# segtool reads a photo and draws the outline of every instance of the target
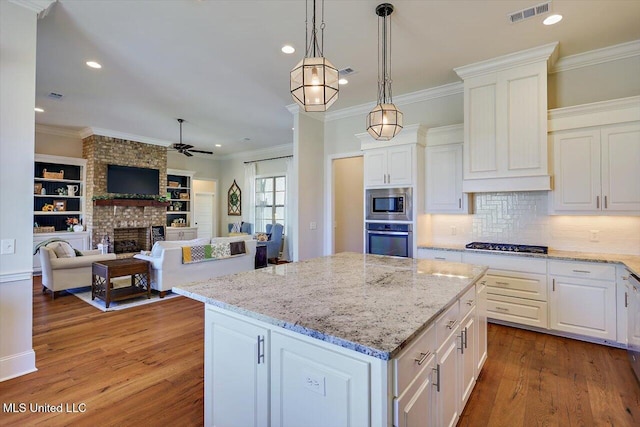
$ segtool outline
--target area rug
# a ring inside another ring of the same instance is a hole
[[[174,298],[179,296],[181,296],[170,292],[166,294],[164,298],[160,298],[158,293],[152,290],[151,294],[151,298],[147,299],[146,296],[141,296],[124,300],[111,302],[109,308],[106,308],[106,305],[104,301],[98,298],[91,300],[91,286],[66,290],[83,301],[104,312],[122,310],[142,305],[149,304]],[[128,279],[124,282],[118,281],[114,283],[114,287],[127,286]]]

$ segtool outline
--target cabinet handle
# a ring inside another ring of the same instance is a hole
[[[464,347],[465,349],[468,348],[468,329],[466,326],[464,329]]]
[[[436,372],[436,383],[432,385],[436,386],[436,391],[439,392],[440,392],[440,364],[438,364],[437,363],[436,368],[432,368],[434,372],[435,370]]]
[[[552,281],[552,291],[555,292],[555,278],[553,278]]]
[[[257,353],[258,351],[258,356],[257,363],[260,364],[261,362],[264,363],[264,356],[265,358],[264,349],[264,338],[259,335],[257,336],[258,344],[258,348]]]
[[[591,272],[587,270],[577,270],[573,269],[575,270],[571,270],[576,273],[580,273],[591,274]]]
[[[629,293],[625,292],[625,308],[629,307],[628,306],[628,294]]]
[[[458,336],[460,339],[460,346],[459,350],[461,351],[461,354],[464,354],[464,347],[465,349],[464,342],[464,330],[461,330],[461,334]]]
[[[509,286],[509,283],[508,282],[504,282],[496,281],[495,283],[498,285]]]
[[[449,329],[453,329],[454,325],[456,324],[457,320],[451,320],[447,323],[446,327]]]
[[[606,209],[608,208],[607,197],[605,194],[604,199],[604,208]]]
[[[621,276],[621,279],[625,281],[628,281],[629,280],[629,276]]]
[[[472,306],[474,304],[474,300],[472,298],[471,300],[467,300],[467,304],[468,306]]]
[[[422,357],[414,359],[417,363],[419,365],[420,365],[429,357],[431,353],[429,351],[425,353],[420,352],[420,356]]]
[[[444,261],[447,260],[443,257],[437,257],[433,258],[436,260],[440,260]]]
[[[501,307],[495,307],[495,310],[506,312],[509,312],[509,309]]]
[[[459,198],[459,209],[461,209],[462,205],[461,198]]]
[[[600,207],[600,196],[596,196],[596,208],[599,209]]]

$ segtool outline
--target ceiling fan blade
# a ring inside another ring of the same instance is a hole
[[[213,154],[213,152],[211,151],[207,151],[195,149],[192,149],[189,151],[193,152],[207,154]]]
[[[184,150],[186,151],[181,151],[182,153],[183,154],[188,157],[190,157],[194,155],[192,154],[188,151]]]

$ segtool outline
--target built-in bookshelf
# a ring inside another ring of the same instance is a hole
[[[193,212],[193,194],[192,189],[193,177],[195,172],[192,171],[167,169],[167,179],[166,196],[169,202],[169,206],[167,206],[166,219],[166,227],[173,227],[178,225],[181,227],[191,227]]]

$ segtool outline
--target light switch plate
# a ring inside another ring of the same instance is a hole
[[[3,254],[14,254],[15,252],[15,239],[2,239],[1,242],[1,249],[0,253]]]

